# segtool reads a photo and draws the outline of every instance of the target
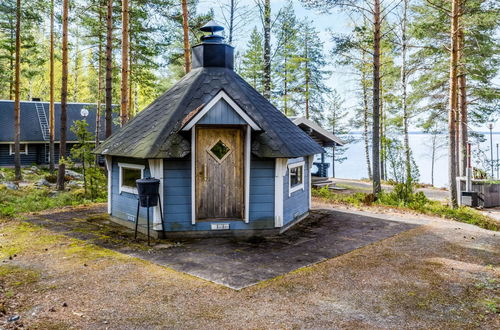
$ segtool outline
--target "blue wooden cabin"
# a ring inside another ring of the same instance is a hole
[[[49,103],[36,100],[30,101],[24,101],[20,102],[20,158],[22,166],[43,165],[49,165]],[[0,166],[5,167],[14,167],[14,136],[15,132],[14,117],[14,101],[10,100],[0,100]],[[68,103],[67,112],[67,149],[66,156],[69,156],[71,148],[78,142],[76,136],[70,129],[76,120],[85,120],[89,124],[88,130],[93,133],[95,132],[96,122],[96,105],[85,103]],[[54,106],[55,114],[55,162],[57,163],[59,159],[60,112],[62,106],[57,101]],[[104,129],[100,129],[100,139],[104,139]],[[104,127],[104,115],[101,115],[101,126]]]
[[[325,152],[323,148],[233,71],[233,47],[223,43],[221,36],[213,34],[223,28],[211,22],[201,29],[213,33],[202,38],[202,43],[193,48],[193,70],[99,146],[95,152],[105,156],[108,172],[108,211],[115,221],[131,227],[137,220],[142,225],[147,212],[143,209],[136,220],[137,194],[135,180],[146,177],[154,177],[160,180],[160,197],[162,202],[165,233],[160,232],[162,227],[159,206],[152,209],[153,228],[159,234],[188,235],[231,234],[278,232],[287,228],[307,215],[311,205],[311,168],[314,154]]]

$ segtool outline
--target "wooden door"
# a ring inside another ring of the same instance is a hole
[[[244,137],[242,128],[220,128],[196,127],[196,134],[196,219],[243,219],[244,210]]]

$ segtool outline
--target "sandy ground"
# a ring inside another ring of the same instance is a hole
[[[470,225],[430,217],[390,214],[385,215],[392,220],[421,224],[422,226],[310,267],[304,268],[248,288],[237,291],[160,266],[17,221],[0,223],[0,293],[0,327],[9,328],[23,327],[45,329],[61,328],[114,329],[199,328],[209,329],[296,328],[398,329],[431,328],[453,329],[458,328],[500,329],[500,234]],[[20,321],[7,323],[6,318],[19,314]],[[357,215],[371,213],[350,209],[344,209]],[[323,208],[330,205],[317,205]]]
[[[332,181],[336,183],[339,187],[349,187],[351,191],[362,192],[372,192],[372,183],[364,181],[352,179],[332,178]],[[425,194],[427,198],[434,200],[442,201],[446,201],[448,198],[448,191],[444,189],[434,188],[417,188],[416,191],[421,191]],[[393,186],[389,185],[383,184],[383,189],[389,191],[393,190]]]

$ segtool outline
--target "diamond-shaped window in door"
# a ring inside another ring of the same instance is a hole
[[[231,153],[231,149],[225,144],[220,140],[214,144],[208,151],[211,156],[217,161],[220,163]]]

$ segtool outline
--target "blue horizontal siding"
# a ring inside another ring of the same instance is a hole
[[[288,160],[288,164],[291,164],[299,162],[304,161],[304,190],[300,190],[293,192],[289,197],[289,170],[287,169],[284,179],[283,195],[284,201],[283,203],[284,207],[284,214],[283,216],[285,225],[309,211],[309,195],[310,191],[309,172],[308,162],[307,158],[300,157]]]
[[[40,165],[44,165],[48,164],[45,157],[45,152],[48,151],[48,144],[46,150],[44,143],[32,143],[28,145],[28,155],[22,154],[20,156],[22,166]],[[14,166],[14,155],[9,155],[9,144],[0,144],[0,166]],[[55,161],[57,165],[59,158],[59,144],[55,144]],[[71,148],[72,148],[73,144],[67,144],[66,156],[69,157]]]
[[[191,224],[191,161],[188,157],[184,159],[166,159],[164,162],[164,199],[165,203],[164,210],[165,229],[168,231],[188,231],[211,230],[210,223],[230,223],[230,228],[235,230],[242,229],[255,229],[274,228],[274,159],[260,159],[256,158],[251,160],[250,183],[250,192],[249,223],[247,224],[240,220],[232,221],[206,221],[198,222],[194,225]]]
[[[145,167],[144,176],[146,177],[150,175],[148,164],[147,160],[136,159],[132,158],[118,158],[113,158],[112,163],[112,178],[111,201],[111,215],[123,220],[130,221],[128,218],[129,215],[135,218],[137,210],[137,195],[126,192],[119,193],[119,168],[118,163],[126,163],[144,165]],[[139,214],[139,223],[142,224],[146,222],[147,216],[147,209],[141,207]],[[153,208],[150,208],[150,219],[151,225],[153,220]]]

